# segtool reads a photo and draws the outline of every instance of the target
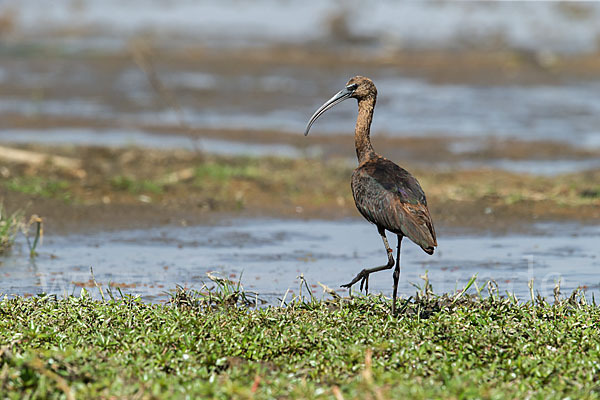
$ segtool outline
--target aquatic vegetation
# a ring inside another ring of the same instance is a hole
[[[22,211],[16,211],[12,213],[7,212],[3,204],[0,203],[0,254],[4,254],[11,249],[21,226],[22,226],[24,217]]]
[[[37,247],[41,242],[44,233],[43,228],[43,219],[40,217],[34,214],[29,219],[28,223],[22,225],[22,231],[26,239],[27,244],[29,249],[29,255],[31,259],[37,256],[37,252],[36,251]],[[34,235],[32,239],[30,239],[30,231],[33,226]]]
[[[31,216],[28,222],[26,222],[23,210],[17,210],[12,213],[8,213],[2,203],[0,203],[0,255],[8,252],[12,247],[19,232],[24,235],[28,245],[30,258],[37,256],[36,249],[43,237],[43,220],[35,214]],[[31,227],[33,227],[34,234],[31,240],[30,235]]]

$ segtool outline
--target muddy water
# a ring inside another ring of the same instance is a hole
[[[288,291],[299,294],[299,275],[303,274],[311,286],[321,282],[333,288],[352,279],[363,267],[374,266],[385,260],[385,251],[375,228],[364,221],[237,220],[214,226],[180,227],[47,238],[35,262],[28,262],[26,255],[17,253],[3,259],[0,268],[5,293],[22,295],[43,292],[63,294],[79,293],[81,285],[90,285],[90,265],[94,270],[96,280],[105,286],[110,282],[122,286],[124,292],[138,294],[147,300],[159,302],[167,298],[165,291],[174,288],[176,284],[198,289],[208,282],[205,272],[212,271],[235,280],[239,279],[247,290],[255,291],[273,304]],[[597,248],[600,228],[564,224],[542,224],[531,227],[530,233],[501,236],[440,231],[439,248],[431,257],[406,239],[403,243],[400,293],[405,296],[414,294],[415,289],[410,283],[423,284],[419,276],[427,271],[436,293],[451,292],[462,287],[474,273],[481,284],[490,278],[496,280],[502,290],[516,293],[519,298],[529,298],[527,282],[535,278],[535,290],[551,299],[555,281],[561,279],[564,294],[580,286],[585,286],[589,295],[598,295],[600,278],[597,273],[600,263]],[[391,294],[391,271],[383,271],[372,276],[370,283],[371,292]],[[320,296],[321,288],[312,287]]]

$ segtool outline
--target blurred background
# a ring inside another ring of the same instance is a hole
[[[103,143],[142,142],[152,146],[162,146],[161,140],[146,134],[174,134],[181,124],[194,129],[196,135],[207,139],[202,146],[206,152],[241,152],[289,155],[329,153],[339,148],[317,140],[325,135],[353,134],[355,104],[343,104],[317,123],[314,140],[301,142],[266,132],[299,136],[313,110],[357,73],[372,77],[378,86],[380,95],[373,130],[376,135],[391,137],[443,138],[449,154],[417,155],[408,161],[444,164],[455,162],[471,167],[476,163],[512,170],[550,174],[598,166],[597,159],[586,158],[577,150],[600,147],[599,59],[600,33],[600,5],[593,2],[405,2],[383,1],[365,9],[358,1],[323,1],[310,3],[290,1],[194,1],[180,0],[130,1],[56,0],[50,8],[43,0],[0,1],[0,37],[2,44],[0,78],[3,139]],[[500,140],[561,142],[569,147],[564,152],[515,158],[510,152],[482,161],[480,152]],[[15,130],[19,117],[38,117],[53,121],[43,127]],[[167,94],[161,92],[149,82],[143,68],[151,68]],[[173,136],[163,142],[175,146],[188,145]],[[240,148],[239,143],[255,144]],[[412,155],[389,154],[393,157]]]
[[[440,232],[485,232],[486,236],[514,232],[541,237],[561,230],[568,238],[580,233],[577,223],[597,223],[600,192],[600,2],[380,1],[365,7],[363,1],[189,0],[0,0],[0,136],[4,203],[11,209],[23,205],[45,217],[49,232],[136,228],[174,222],[181,225],[222,221],[230,216],[324,218],[357,218],[350,195],[348,171],[356,164],[352,141],[357,105],[348,100],[317,121],[308,138],[301,136],[310,114],[355,75],[367,75],[377,84],[379,96],[372,129],[374,149],[416,173],[428,194]],[[457,280],[491,266],[508,265],[508,271],[525,271],[522,280],[530,277],[527,238],[516,236],[491,254],[496,241],[492,238],[468,260],[464,250],[472,248],[471,236],[440,259],[422,257],[421,271],[437,268],[440,289],[451,289]],[[558,276],[577,255],[590,275],[571,278],[571,287],[596,284],[594,244],[599,232],[592,230],[581,235],[592,241],[566,244],[562,237],[536,255],[552,257],[539,262]],[[300,270],[298,259],[322,270],[316,259],[341,260],[324,249],[318,258],[305,249],[328,241],[319,235],[299,249],[292,247],[254,262],[277,271],[291,251],[290,278]],[[375,230],[362,220],[373,250],[363,250],[361,225],[343,243],[355,243],[340,259],[354,253],[354,264],[347,269],[348,279],[381,250]],[[218,252],[194,262],[199,269],[216,269],[236,277],[247,266],[248,254],[231,259]],[[222,238],[243,243],[287,237],[290,242],[309,227],[295,224],[288,238],[285,223],[268,238],[244,241],[260,227]],[[65,168],[15,160],[14,149],[67,158]],[[171,282],[198,282],[182,264]],[[88,269],[65,261],[51,268],[71,267],[85,275]],[[351,228],[325,225],[321,229],[345,232]],[[153,243],[180,235],[162,232]],[[387,290],[388,278],[382,280],[372,285]],[[156,270],[172,264],[166,255]],[[569,225],[534,225],[538,220]],[[194,245],[215,248],[217,241]],[[64,280],[73,286],[88,279]],[[141,266],[156,261],[152,260],[135,260]],[[331,176],[318,172],[331,167]],[[73,261],[84,253],[72,252]],[[112,276],[108,265],[104,277]]]

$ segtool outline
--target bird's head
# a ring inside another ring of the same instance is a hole
[[[371,79],[361,76],[355,76],[349,80],[344,89],[337,93],[317,110],[310,119],[305,130],[305,136],[308,135],[310,129],[313,123],[323,114],[328,110],[343,101],[349,98],[354,98],[359,101],[370,98],[375,98],[377,94],[377,91],[375,86]]]

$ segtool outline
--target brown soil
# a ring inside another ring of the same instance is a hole
[[[334,51],[329,47],[321,47],[317,45],[287,45],[283,47],[269,47],[257,49],[239,49],[226,51],[194,48],[177,51],[162,50],[157,58],[177,64],[186,63],[192,67],[201,60],[204,68],[216,68],[222,73],[228,72],[235,73],[260,69],[264,64],[286,66],[292,65],[312,68],[345,71],[349,64],[366,72],[375,68],[387,67],[401,75],[424,77],[438,83],[460,83],[490,85],[513,84],[555,84],[567,79],[578,79],[582,80],[597,79],[600,73],[600,54],[596,53],[567,56],[555,55],[550,63],[534,52],[510,50],[477,51],[448,49],[449,50],[420,50],[403,49],[374,52],[347,51],[344,47]]]
[[[47,232],[65,232],[146,227],[165,224],[187,224],[210,223],[224,217],[334,218],[360,217],[353,204],[349,184],[351,169],[347,164],[333,161],[230,158],[206,156],[191,152],[130,149],[112,149],[92,147],[64,148],[28,146],[30,150],[82,159],[86,176],[80,179],[70,172],[49,164],[40,167],[2,162],[3,183],[0,187],[0,195],[9,211],[23,208],[44,218]],[[418,168],[411,170],[420,180],[428,196],[430,208],[437,226],[503,231],[524,229],[529,223],[542,220],[562,220],[592,222],[600,220],[600,203],[597,183],[600,171],[553,178],[542,178],[485,170],[439,172]],[[174,172],[191,168],[196,168],[194,175],[168,184],[166,178]]]

